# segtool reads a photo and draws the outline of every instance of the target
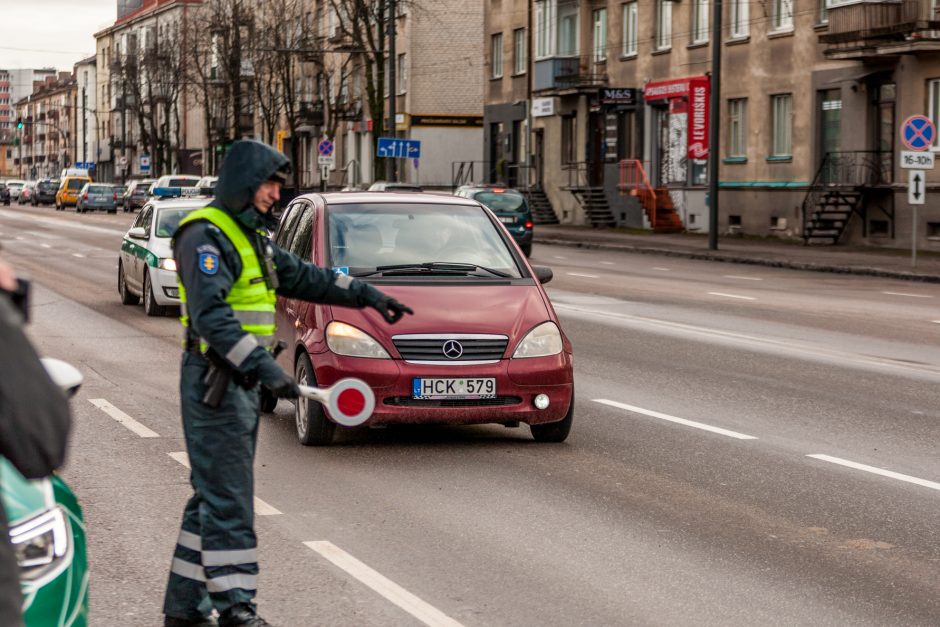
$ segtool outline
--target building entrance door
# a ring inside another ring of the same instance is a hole
[[[541,189],[543,185],[544,159],[544,129],[539,128],[534,131],[534,157],[533,161],[534,169],[534,179],[533,183],[537,189]]]
[[[589,142],[587,156],[588,184],[593,187],[603,185],[604,176],[605,140],[605,124],[606,116],[601,112],[591,112],[588,119],[588,132]]]
[[[895,123],[895,107],[896,87],[894,83],[889,83],[878,86],[877,91],[878,96],[877,105],[877,122],[875,144],[876,148],[879,152],[880,170],[880,183],[893,183],[893,158],[895,147],[895,138],[897,134]]]
[[[835,159],[826,160],[826,154],[839,152],[841,147],[841,111],[842,107],[841,92],[838,88],[824,91],[820,93],[820,155],[827,168],[822,174],[825,182],[832,183],[839,182],[834,180],[837,175],[836,168],[837,164]]]

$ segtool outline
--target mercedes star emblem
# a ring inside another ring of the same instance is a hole
[[[460,358],[463,353],[463,347],[458,341],[452,340],[448,340],[443,344],[442,351],[445,357],[452,360]]]

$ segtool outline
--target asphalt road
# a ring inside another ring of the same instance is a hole
[[[304,448],[296,442],[288,403],[263,420],[256,469],[261,567],[260,612],[277,625],[940,625],[940,467],[936,444],[940,439],[940,310],[940,286],[765,268],[738,268],[707,262],[536,245],[532,262],[554,269],[549,292],[575,349],[577,406],[574,430],[565,445],[536,445],[526,430],[495,426],[354,430],[329,449]],[[132,216],[84,215],[15,207],[0,209],[1,254],[37,282],[30,332],[44,354],[72,361],[87,379],[73,403],[76,427],[65,475],[84,505],[90,541],[92,625],[159,625],[162,593],[183,504],[189,492],[178,409],[179,324],[173,318],[147,318],[140,307],[120,306],[116,289],[117,248]]]

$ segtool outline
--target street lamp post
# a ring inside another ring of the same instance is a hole
[[[714,0],[714,4],[712,28],[712,61],[709,124],[708,181],[709,207],[709,219],[708,248],[713,251],[718,249],[719,172],[720,112],[721,43],[722,13],[722,0]]]

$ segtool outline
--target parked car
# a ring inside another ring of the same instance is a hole
[[[5,182],[0,182],[0,201],[3,205],[8,206],[11,204],[11,195],[9,187],[7,186]]]
[[[85,627],[88,623],[88,597],[89,577],[85,528],[82,511],[75,494],[58,474],[42,479],[28,481],[4,458],[0,458],[0,497],[7,516],[10,539],[18,559],[20,585],[23,598],[23,616],[26,627],[57,625],[64,627]],[[64,362],[44,358],[43,362],[52,379],[73,396],[82,382],[81,373]]]
[[[560,442],[569,437],[574,411],[572,348],[542,286],[553,277],[550,268],[531,267],[493,213],[475,200],[445,195],[349,192],[301,195],[288,205],[274,238],[277,244],[323,267],[367,281],[415,310],[392,327],[373,309],[354,309],[307,303],[281,297],[277,300],[278,338],[290,347],[278,356],[279,363],[302,384],[328,386],[347,376],[360,377],[376,391],[376,407],[367,424],[426,423],[463,424],[500,423],[511,427],[526,422],[537,441]],[[296,434],[303,445],[330,445],[337,427],[320,404],[299,399],[295,411]],[[261,407],[271,409],[271,396],[264,393]]]
[[[219,177],[211,176],[201,178],[196,184],[196,187],[200,190],[200,194],[204,196],[212,197]]]
[[[175,190],[167,195],[174,196],[195,196],[200,194],[196,184],[203,178],[200,176],[175,174],[160,177],[153,182],[148,190],[148,200],[161,195],[156,193],[155,190],[162,189],[170,189]]]
[[[475,200],[486,206],[496,215],[513,237],[523,252],[527,257],[531,255],[534,226],[532,215],[526,198],[519,190],[493,185],[469,185],[459,187],[454,195]]]
[[[124,212],[128,212],[140,208],[145,204],[147,196],[147,192],[154,179],[144,179],[140,180],[133,180],[129,182],[122,199],[122,204]]]
[[[145,313],[149,316],[165,316],[169,309],[180,305],[175,262],[171,245],[171,239],[183,217],[194,209],[206,206],[206,198],[185,198],[166,200],[152,200],[144,205],[133,224],[124,237],[121,246],[118,270],[118,291],[123,305],[136,305],[143,299]]]
[[[374,192],[421,192],[424,190],[418,185],[409,183],[397,182],[378,181],[371,184],[367,191]]]
[[[118,194],[114,185],[101,183],[86,183],[79,193],[76,208],[77,213],[84,213],[90,211],[102,210],[111,213],[117,213]]]
[[[21,191],[26,185],[26,181],[24,180],[13,179],[6,182],[8,188],[9,188],[11,196],[11,200],[14,202],[19,202],[19,198]]]
[[[54,204],[59,185],[59,180],[55,179],[44,179],[37,182],[35,190],[30,197],[30,201],[33,206]]]
[[[21,204],[31,204],[31,197],[33,196],[37,181],[27,181],[20,191],[18,201]]]
[[[55,203],[56,210],[63,210],[68,206],[77,206],[79,194],[85,184],[92,182],[91,178],[87,176],[71,175],[67,175],[62,179],[56,194]]]

